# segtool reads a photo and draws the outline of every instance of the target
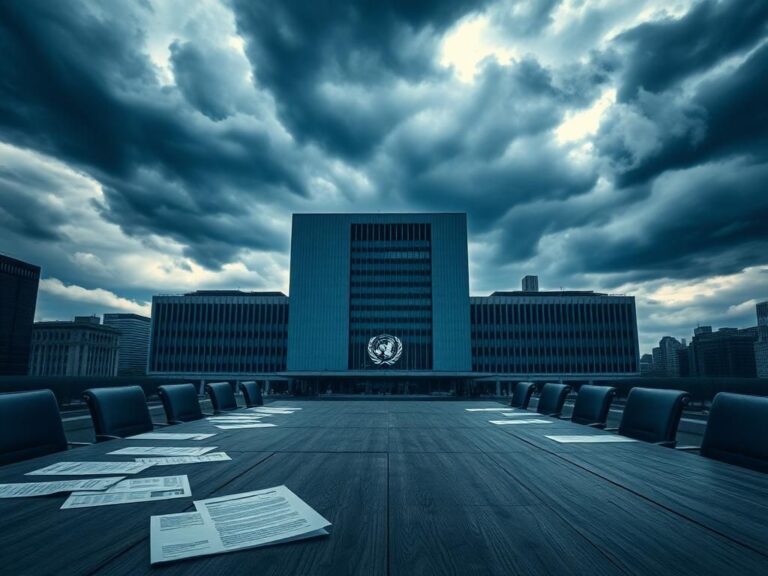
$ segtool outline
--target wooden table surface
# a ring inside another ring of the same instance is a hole
[[[132,477],[188,474],[193,498],[68,510],[59,510],[67,495],[20,499],[0,499],[0,575],[162,574],[225,575],[475,575],[495,574],[566,575],[768,575],[768,476],[698,456],[642,443],[600,444],[558,444],[544,435],[607,434],[566,421],[544,418],[549,424],[495,426],[488,420],[504,418],[493,412],[467,412],[465,408],[500,407],[498,403],[450,401],[277,401],[272,406],[297,405],[301,412],[264,418],[278,426],[271,428],[220,431],[205,420],[161,429],[170,432],[216,432],[216,436],[204,441],[112,441],[0,468],[0,483],[68,479],[64,477],[24,476],[26,472],[63,460],[132,460],[104,454],[128,445],[216,446],[233,457],[230,462],[154,467]],[[149,561],[149,516],[193,510],[192,500],[266,488],[283,483],[333,524],[329,537],[181,561],[152,568]]]

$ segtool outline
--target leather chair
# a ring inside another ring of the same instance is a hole
[[[630,390],[618,429],[620,435],[643,441],[670,447],[674,447],[676,443],[676,434],[683,409],[689,399],[689,395],[685,392],[676,390],[652,389],[636,387]]]
[[[198,397],[197,390],[194,384],[188,383],[187,384],[167,385],[162,385],[158,387],[157,392],[163,404],[167,420],[169,424],[175,424],[202,419],[204,415],[201,408]]]
[[[83,393],[83,397],[89,408],[94,427],[97,442],[131,436],[152,431],[154,427],[146,401],[143,389],[139,386],[127,386],[108,388],[95,388],[87,390]]]
[[[215,413],[237,410],[238,406],[231,385],[227,382],[219,382],[215,383],[210,383],[205,385],[205,390],[209,396]]]
[[[56,398],[52,392],[48,389],[25,392],[0,394],[0,466],[67,450],[68,445],[84,445],[84,443],[68,443],[65,434]]]
[[[517,382],[510,404],[511,407],[527,409],[532,395],[535,389],[535,384],[531,382]]]
[[[581,385],[576,398],[570,420],[575,423],[604,429],[611,404],[616,394],[615,388],[607,386]]]
[[[763,472],[768,472],[768,397],[761,397],[727,393],[718,393],[713,400],[700,451],[703,456]]]
[[[239,386],[244,398],[247,407],[252,407],[263,406],[263,400],[260,382],[252,381],[239,382]]]
[[[536,410],[538,413],[553,417],[560,417],[566,399],[571,390],[570,386],[562,384],[550,383],[545,383],[541,391],[539,397],[539,401]]]

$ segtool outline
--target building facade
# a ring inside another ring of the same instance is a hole
[[[28,374],[31,345],[31,341],[40,273],[40,267],[0,254],[0,375],[24,375]]]
[[[761,302],[756,305],[758,340],[754,345],[754,349],[756,369],[756,376],[762,378],[768,378],[768,301]]]
[[[691,376],[706,377],[739,377],[752,378],[756,377],[755,344],[758,339],[758,332],[757,327],[743,329],[731,328],[721,328],[716,331],[700,331],[695,334],[689,347],[690,368]]]
[[[103,315],[103,325],[116,329],[120,334],[119,345],[118,376],[145,375],[147,370],[150,323],[150,318],[136,314],[124,313],[111,313]]]
[[[36,376],[117,376],[118,352],[120,333],[114,328],[100,324],[100,318],[95,317],[75,317],[74,321],[60,321],[38,322],[34,324],[32,334],[32,348],[29,374]]]
[[[235,290],[193,292],[178,296],[154,296],[152,304],[152,320],[150,340],[149,374],[196,378],[236,377],[240,375],[280,372],[286,370],[286,356],[288,313],[288,298],[281,292],[243,292]]]

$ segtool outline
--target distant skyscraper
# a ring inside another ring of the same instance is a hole
[[[676,377],[680,376],[680,370],[679,357],[677,351],[684,348],[680,342],[671,336],[664,336],[659,343],[659,353],[658,364],[655,365],[655,374],[659,376],[672,377]]]
[[[757,340],[757,327],[743,329],[729,328],[721,328],[717,331],[700,332],[694,335],[691,343],[690,368],[692,376],[709,377],[756,377],[755,349],[754,345]]]
[[[538,276],[532,275],[526,275],[522,280],[522,291],[527,292],[538,292],[539,289]]]
[[[139,375],[146,375],[150,329],[150,318],[136,314],[126,313],[104,314],[103,325],[117,329],[120,333],[119,347],[118,376]]]
[[[38,322],[34,324],[32,336],[32,349],[29,374],[37,376],[115,376],[117,372],[118,358],[119,332],[112,327],[101,325],[99,317],[75,317],[74,321],[58,321]]]
[[[761,378],[768,378],[768,301],[762,302],[756,304],[758,339],[754,346],[756,369],[756,375]]]
[[[0,375],[26,375],[29,367],[32,327],[34,319],[40,272],[39,267],[0,254]]]
[[[653,355],[646,353],[641,356],[640,361],[640,369],[641,375],[651,375],[653,368]]]
[[[768,326],[768,301],[764,301],[756,304],[756,315],[757,313],[758,326]]]

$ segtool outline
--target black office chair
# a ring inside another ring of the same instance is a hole
[[[252,381],[239,382],[240,391],[241,390],[247,407],[252,407],[263,406],[263,400],[260,382]]]
[[[196,385],[189,383],[185,384],[171,385],[164,385],[158,386],[157,392],[162,401],[168,423],[175,424],[202,419],[206,415],[202,411],[198,397]]]
[[[677,430],[684,406],[688,403],[689,395],[685,392],[676,390],[652,389],[636,387],[630,390],[622,416],[619,427],[611,430],[617,430],[620,435],[668,447],[674,447],[676,443],[676,436]]]
[[[154,427],[146,401],[143,389],[139,386],[127,386],[108,388],[95,388],[87,390],[83,393],[83,397],[89,408],[94,427],[97,442],[127,437],[152,431]]]
[[[88,445],[86,443],[67,442],[56,398],[50,389],[25,392],[0,394],[0,466],[66,450],[70,446]]]
[[[539,397],[539,401],[535,412],[552,417],[560,417],[566,399],[571,390],[570,386],[562,384],[546,383],[542,388]]]
[[[710,458],[762,472],[768,472],[768,397],[760,397],[721,392],[715,396],[710,411],[700,451],[701,455]]]
[[[616,394],[615,388],[606,386],[582,385],[578,392],[570,419],[572,422],[597,428],[604,428],[606,423],[611,404]]]
[[[205,389],[209,396],[215,413],[237,410],[238,406],[231,385],[227,382],[219,382],[215,383],[210,383],[205,385]]]
[[[518,382],[516,385],[511,399],[510,406],[516,408],[527,409],[532,395],[535,389],[535,384],[531,382]]]

